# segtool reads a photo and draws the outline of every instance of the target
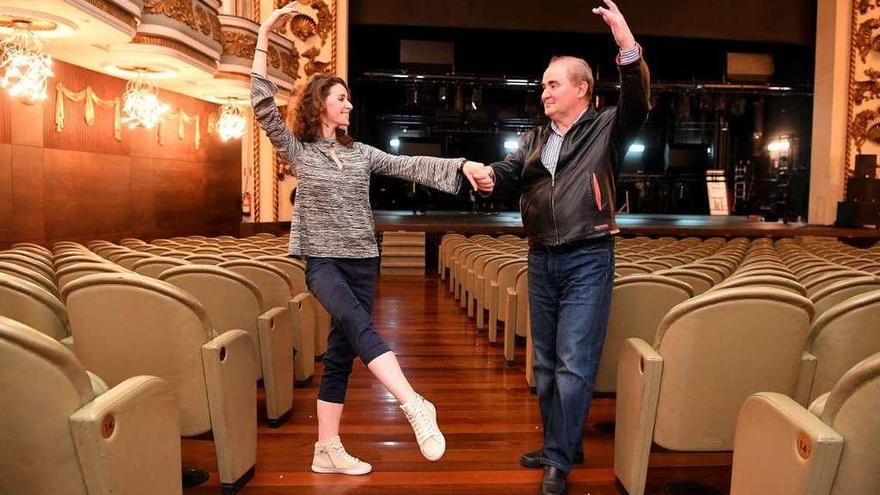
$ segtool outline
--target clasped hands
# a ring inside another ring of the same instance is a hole
[[[494,170],[490,167],[478,162],[468,161],[462,166],[461,171],[470,183],[474,190],[483,193],[488,194],[492,192],[495,184],[494,175]]]

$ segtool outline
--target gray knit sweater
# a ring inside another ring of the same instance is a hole
[[[462,178],[457,169],[462,159],[446,159],[430,157],[412,157],[391,155],[359,142],[348,148],[331,139],[320,139],[313,143],[300,142],[285,126],[274,100],[278,88],[265,78],[252,74],[251,99],[257,121],[282,157],[289,163],[298,179],[295,211],[290,233],[289,254],[299,256],[353,258],[378,257],[375,229],[369,198],[370,177],[372,173],[397,177],[454,194],[460,189]],[[332,158],[333,149],[342,164],[341,169]]]

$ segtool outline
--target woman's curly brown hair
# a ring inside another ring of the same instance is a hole
[[[348,86],[344,80],[338,77],[326,75],[314,75],[302,91],[296,105],[295,114],[292,120],[292,132],[300,141],[310,143],[317,141],[323,134],[321,117],[326,110],[325,101],[329,95],[331,88],[337,84],[341,85],[349,92]],[[336,138],[339,143],[347,147],[352,147],[354,142],[352,138],[344,128],[336,128]]]

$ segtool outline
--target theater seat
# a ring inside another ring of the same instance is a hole
[[[89,376],[75,356],[58,342],[23,324],[0,316],[0,361],[4,369],[0,376],[0,425],[0,493],[12,495],[89,495],[124,494],[134,495],[181,494],[181,468],[180,427],[174,395],[165,380],[152,376],[132,376],[97,396]]]
[[[699,295],[709,290],[715,283],[714,279],[708,274],[690,268],[686,266],[682,266],[671,269],[656,271],[655,274],[670,277],[684,282],[691,286],[695,295]]]
[[[880,278],[869,275],[853,277],[836,282],[817,291],[811,295],[810,299],[813,301],[816,312],[815,318],[819,316],[829,309],[837,304],[857,295],[871,291],[880,290]]]
[[[305,265],[302,261],[286,256],[262,256],[254,260],[266,263],[279,269],[287,275],[292,284],[291,296],[302,304],[310,304],[315,315],[315,328],[311,330],[306,329],[305,334],[310,333],[314,335],[314,351],[316,356],[322,356],[326,352],[329,334],[332,326],[332,319],[330,314],[310,292],[306,284]],[[309,297],[301,297],[300,294],[308,294]]]
[[[843,374],[858,362],[875,353],[880,352],[880,289],[852,297],[828,309],[814,321],[810,330],[803,355],[802,370],[795,399],[804,406],[830,390]]]
[[[205,265],[188,265],[172,268],[162,273],[158,278],[175,286],[195,297],[203,305],[217,333],[238,329],[246,331],[253,341],[258,357],[255,370],[257,377],[263,379],[266,395],[266,406],[268,422],[271,427],[278,427],[286,421],[292,408],[293,357],[292,326],[287,308],[270,308],[263,300],[257,287],[247,279],[227,269]]]
[[[161,273],[171,268],[190,265],[190,262],[180,259],[169,257],[152,256],[152,257],[135,262],[132,267],[133,271],[139,274],[153,278],[158,278]]]
[[[290,313],[288,321],[292,324],[292,351],[296,350],[294,357],[294,372],[296,382],[301,385],[307,384],[313,377],[315,357],[314,346],[315,313],[311,294],[302,294],[292,297],[293,287],[290,278],[281,270],[269,264],[253,260],[235,260],[222,263],[220,267],[228,269],[246,278],[257,287],[267,308],[282,308]]]
[[[131,273],[88,275],[68,284],[62,291],[76,345],[76,355],[86,367],[100,376],[112,387],[131,377],[145,374],[157,376],[166,380],[174,393],[180,417],[180,434],[186,437],[212,432],[221,483],[228,488],[239,486],[251,478],[256,460],[256,355],[251,338],[243,330],[233,330],[222,333],[216,331],[202,306],[194,297],[167,283]]]
[[[506,311],[505,317],[504,348],[505,359],[508,365],[513,365],[515,353],[515,336],[525,337],[531,329],[527,327],[528,319],[528,314],[530,310],[528,284],[528,266],[523,266],[517,271],[513,286],[507,288],[505,296],[507,300],[505,305]]]
[[[651,442],[673,451],[732,451],[738,410],[748,396],[763,390],[793,396],[798,378],[801,351],[804,347],[813,313],[812,303],[804,297],[777,289],[758,287],[717,290],[688,300],[672,308],[660,322],[652,346],[642,339],[630,338],[625,341],[620,352],[617,380],[616,423],[614,455],[614,472],[630,495],[644,495]]]
[[[20,322],[58,341],[63,341],[70,346],[70,333],[67,313],[65,308],[59,299],[41,287],[27,280],[2,273],[0,273],[0,315]]]
[[[594,386],[594,391],[609,393],[616,392],[616,384],[619,352],[625,340],[629,338],[638,338],[652,342],[660,322],[670,309],[692,297],[694,292],[688,284],[675,279],[653,274],[651,275],[633,275],[615,280],[611,302],[610,314],[599,367]]]
[[[731,495],[771,494],[776,495],[871,495],[880,493],[880,451],[877,447],[877,440],[880,436],[880,360],[880,354],[874,354],[852,367],[839,379],[817,407],[808,411],[789,397],[775,393],[759,393],[748,398],[739,413],[734,451]]]
[[[90,275],[102,273],[128,273],[128,270],[118,265],[107,262],[94,263],[96,262],[85,262],[66,265],[57,272],[59,290],[63,290],[69,283],[79,278]]]

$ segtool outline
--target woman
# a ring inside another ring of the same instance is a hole
[[[294,2],[273,12],[260,27],[253,64],[251,98],[257,120],[277,150],[293,168],[297,179],[297,211],[292,220],[289,251],[292,256],[305,256],[307,260],[306,276],[309,289],[333,317],[317,403],[319,431],[311,469],[316,473],[369,474],[371,466],[346,452],[339,437],[339,426],[354,357],[358,357],[397,400],[414,430],[422,454],[430,460],[438,460],[445,452],[445,439],[438,427],[435,406],[414,391],[404,375],[394,354],[376,332],[370,319],[379,263],[372,212],[369,205],[369,182],[371,173],[391,175],[451,193],[459,191],[463,174],[475,189],[491,191],[493,183],[481,164],[459,159],[394,156],[354,140],[346,133],[352,108],[346,83],[340,78],[322,75],[313,77],[304,90],[297,106],[293,133],[284,125],[273,98],[278,88],[266,78],[268,38],[271,31],[297,12]]]

